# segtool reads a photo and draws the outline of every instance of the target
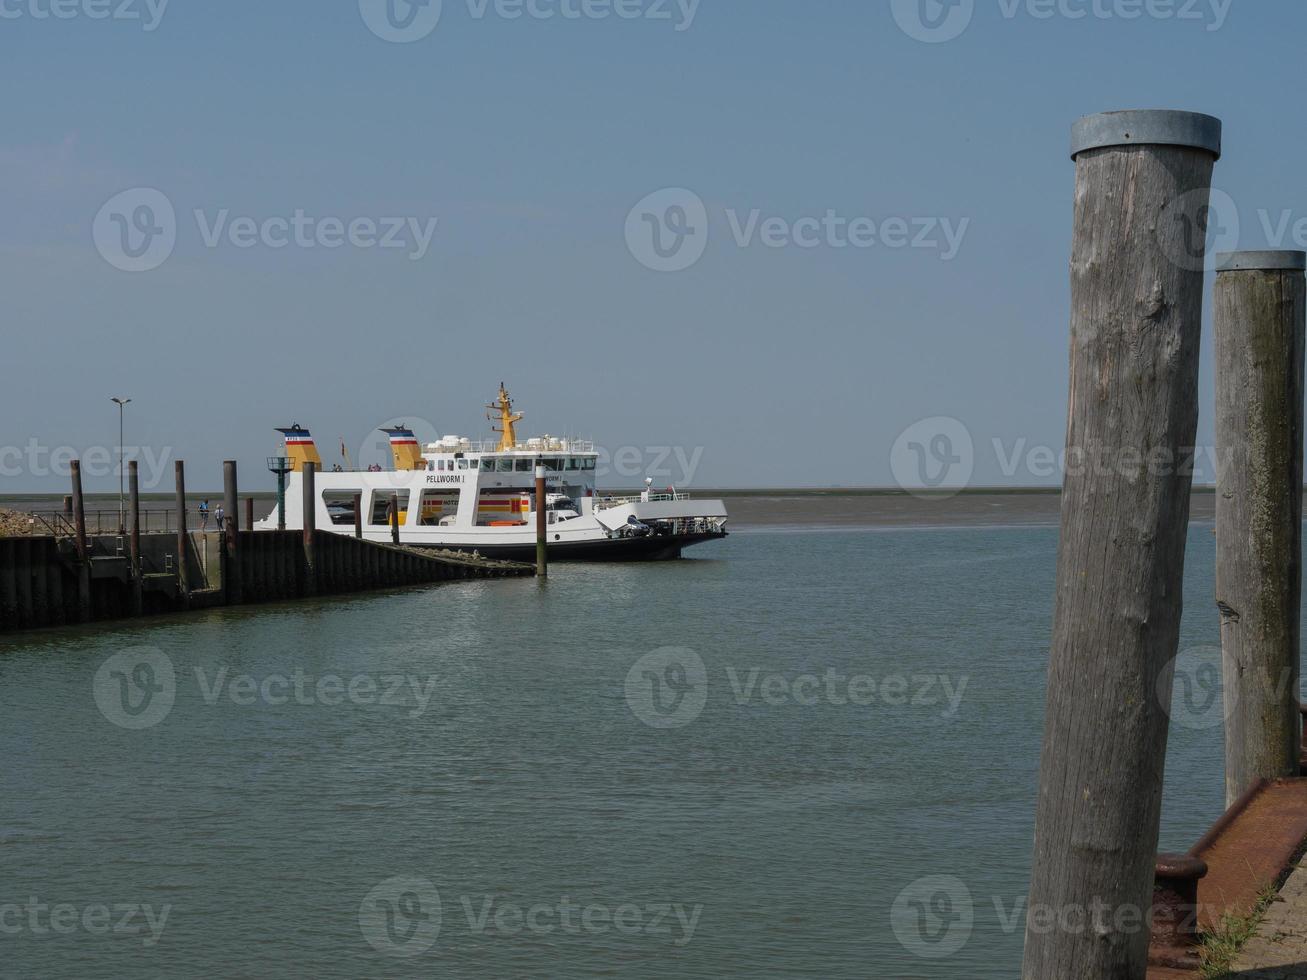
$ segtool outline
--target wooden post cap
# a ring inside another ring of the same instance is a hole
[[[1222,124],[1220,119],[1204,114],[1172,110],[1127,110],[1084,116],[1073,125],[1070,156],[1074,159],[1081,153],[1093,149],[1116,146],[1157,144],[1188,147],[1211,152],[1218,160],[1221,155]]]
[[[1215,270],[1219,273],[1237,271],[1280,271],[1301,272],[1307,269],[1307,252],[1296,250],[1252,250],[1217,254]]]

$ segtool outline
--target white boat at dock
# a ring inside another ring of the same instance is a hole
[[[599,494],[595,484],[599,455],[593,443],[547,436],[519,441],[515,432],[523,416],[515,411],[503,385],[492,408],[500,439],[483,443],[452,435],[422,446],[411,428],[398,424],[383,430],[390,438],[394,469],[324,471],[311,432],[297,425],[282,429],[288,463],[284,527],[297,530],[304,526],[303,493],[305,464],[314,463],[315,525],[320,529],[380,542],[392,540],[392,509],[398,509],[400,541],[403,545],[476,552],[486,557],[531,560],[535,557],[537,506],[545,507],[550,556],[559,560],[658,560],[678,558],[685,547],[726,537],[728,515],[722,500],[698,500],[673,488],[657,493],[649,487],[637,495]],[[547,488],[543,503],[536,500],[535,469],[544,466]],[[281,524],[281,503],[256,529],[275,529]]]

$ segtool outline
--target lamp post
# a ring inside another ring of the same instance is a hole
[[[119,451],[120,458],[119,471],[119,498],[120,510],[119,535],[125,535],[125,508],[124,485],[125,458],[124,439],[124,411],[125,405],[131,402],[131,398],[114,397],[110,399],[119,407],[120,426]]]
[[[286,490],[286,475],[293,470],[293,463],[288,457],[282,456],[268,457],[268,467],[277,477],[277,492],[278,530],[286,530],[285,500]]]

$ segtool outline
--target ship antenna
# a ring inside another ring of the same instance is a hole
[[[502,380],[497,401],[487,407],[493,414],[488,414],[487,418],[492,421],[498,420],[502,427],[492,426],[493,431],[502,434],[497,451],[503,452],[515,449],[517,442],[515,425],[524,418],[523,414],[512,412],[512,400]]]

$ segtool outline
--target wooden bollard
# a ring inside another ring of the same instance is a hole
[[[77,576],[77,621],[82,622],[89,622],[92,615],[91,583],[89,561],[89,552],[80,464],[80,460],[71,460],[70,465],[70,472],[72,487],[72,506],[75,535],[75,546],[78,559]]]
[[[547,537],[547,491],[545,466],[538,462],[535,467],[535,495],[537,540],[536,553],[536,573],[539,578],[546,578],[548,574]]]
[[[1071,266],[1071,361],[1067,456],[1029,908],[1080,912],[1055,918],[1066,927],[1043,928],[1032,913],[1028,920],[1022,976],[1026,980],[1144,980],[1149,936],[1142,923],[1152,898],[1170,703],[1170,664],[1177,652],[1191,475],[1184,462],[1195,438],[1203,285],[1201,229],[1220,143],[1220,121],[1208,116],[1168,111],[1140,111],[1086,117],[1073,130],[1072,155],[1076,162],[1075,221]]]
[[[1299,659],[1302,545],[1304,351],[1307,326],[1307,253],[1300,251],[1235,252],[1218,257],[1215,297],[1217,499],[1216,600],[1221,615],[1227,806],[1257,780],[1297,775],[1300,761]]]
[[[362,493],[356,493],[353,498],[354,508],[354,524],[355,538],[361,540],[363,536]]]
[[[224,500],[225,522],[223,541],[223,555],[224,559],[223,582],[225,604],[237,604],[242,601],[243,587],[241,576],[239,549],[239,534],[240,528],[238,478],[236,461],[228,460],[223,463],[224,475]]]
[[[129,549],[132,585],[131,603],[133,615],[141,615],[143,611],[143,571],[141,553],[140,500],[139,493],[139,472],[138,461],[132,459],[128,464],[129,511],[131,518]]]
[[[396,546],[400,545],[400,516],[399,497],[397,493],[392,496],[388,509],[392,544]]]
[[[255,500],[251,497],[247,497],[244,502],[245,512],[245,517],[244,526],[246,530],[253,531],[255,520],[254,514]]]
[[[189,549],[189,539],[187,531],[185,478],[184,461],[178,459],[175,463],[175,505],[177,513],[177,537],[176,542],[177,552],[176,561],[179,593],[184,604],[188,604],[190,591],[188,578],[187,561]]]
[[[312,595],[317,593],[317,569],[315,551],[316,523],[316,464],[306,461],[302,467],[302,512],[303,546],[305,566],[305,594]]]

